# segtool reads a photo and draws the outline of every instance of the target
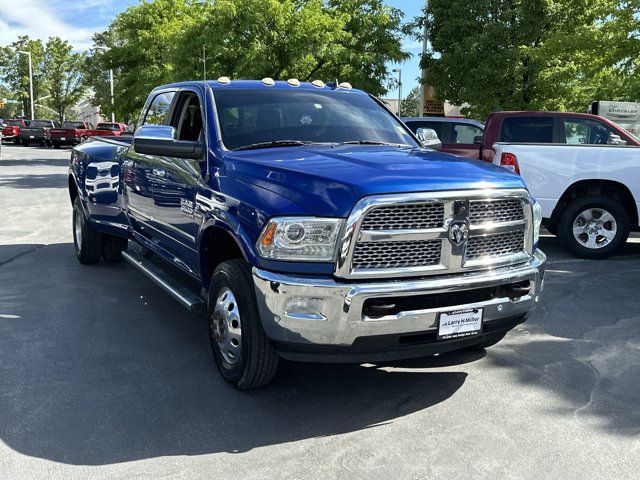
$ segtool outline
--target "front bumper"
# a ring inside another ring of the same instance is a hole
[[[453,350],[481,342],[488,334],[508,330],[521,322],[536,305],[543,287],[545,255],[538,249],[531,260],[525,264],[457,275],[446,275],[420,279],[342,283],[327,277],[295,277],[253,268],[253,275],[259,312],[265,333],[285,358],[326,361],[348,361],[350,357],[355,361],[407,358]],[[455,340],[435,341],[439,313],[460,308],[483,308],[483,335]],[[405,311],[395,311],[390,315],[371,315],[367,307],[373,300],[391,300],[414,305],[425,302],[438,305],[425,308],[412,308]],[[515,299],[505,296],[490,294],[493,290],[516,284],[528,286],[528,292]],[[489,296],[478,301],[469,300],[485,294]],[[420,348],[412,339],[426,348]]]

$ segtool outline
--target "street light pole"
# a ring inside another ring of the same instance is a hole
[[[114,91],[114,82],[113,69],[110,69],[110,84],[111,106],[111,117],[112,123],[115,123],[115,115],[114,108],[115,110]]]
[[[33,83],[32,60],[31,51],[22,51],[18,50],[17,53],[23,54],[28,56],[29,72],[30,97],[30,102],[31,120],[34,121],[34,108],[33,87]]]
[[[114,80],[113,69],[111,68],[109,69],[110,85],[110,90],[111,112],[111,117],[112,123],[115,123],[115,111],[114,113],[115,108],[114,85]],[[109,49],[103,46],[95,46],[94,49],[99,50],[108,51]]]
[[[402,72],[400,68],[397,68],[393,70],[394,73],[398,73],[398,116],[401,117],[401,113],[402,91]]]

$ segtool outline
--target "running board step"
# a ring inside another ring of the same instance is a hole
[[[145,258],[136,251],[129,250],[123,252],[122,255],[128,262],[152,280],[176,300],[190,311],[196,313],[201,313],[206,311],[206,301],[191,290],[180,283],[160,267],[150,260]]]

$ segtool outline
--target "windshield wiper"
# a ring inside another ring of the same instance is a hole
[[[406,144],[393,143],[371,140],[351,140],[353,141],[348,141],[340,142],[341,145],[387,145],[391,146],[404,145]]]
[[[245,145],[234,149],[234,151],[257,149],[278,147],[297,146],[301,146],[310,145],[314,143],[309,141],[287,140],[278,140],[276,141],[262,142],[253,144]]]

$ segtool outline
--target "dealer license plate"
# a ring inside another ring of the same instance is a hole
[[[478,334],[482,331],[483,312],[482,308],[473,308],[469,309],[464,309],[446,312],[441,312],[438,321],[438,327],[437,340],[445,340],[470,336]]]
[[[34,139],[36,137],[32,135],[31,134],[30,139]]]
[[[62,142],[63,141],[67,139],[65,137],[61,137]]]

